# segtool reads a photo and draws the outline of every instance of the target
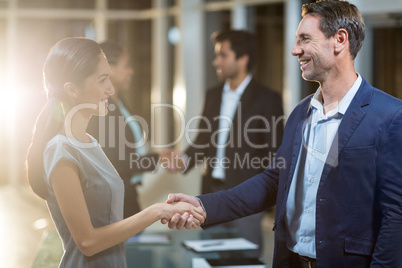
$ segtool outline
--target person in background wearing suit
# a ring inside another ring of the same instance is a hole
[[[188,171],[200,160],[205,162],[206,169],[202,178],[202,194],[215,192],[236,186],[246,179],[263,171],[271,160],[279,145],[283,132],[283,113],[281,96],[277,93],[260,84],[251,74],[256,60],[257,43],[255,35],[247,31],[233,30],[213,33],[212,38],[215,45],[215,58],[213,62],[218,78],[222,83],[212,88],[207,91],[201,120],[198,127],[199,131],[196,138],[183,154],[175,152],[182,163],[181,168],[176,165],[172,165],[172,170]],[[249,217],[224,224],[225,227],[236,228],[240,235],[259,245],[261,249],[256,253],[260,255],[263,242],[261,224],[263,212]]]
[[[136,121],[129,111],[121,96],[122,91],[129,89],[134,72],[130,63],[130,57],[126,49],[113,42],[108,41],[100,44],[102,49],[106,56],[110,66],[112,74],[110,78],[115,90],[115,94],[110,96],[109,107],[109,115],[102,117],[93,117],[90,122],[88,128],[88,133],[97,139],[101,145],[105,153],[123,180],[125,188],[124,205],[124,219],[141,211],[141,207],[138,200],[137,185],[142,182],[142,172],[153,171],[156,169],[159,158],[158,153],[147,153],[147,149],[144,143],[145,139],[143,135],[143,131],[139,121]]]
[[[286,165],[282,168],[273,166],[231,190],[196,197],[180,194],[170,194],[168,202],[183,200],[197,205],[201,202],[207,214],[204,228],[260,212],[276,204],[275,230],[275,246],[273,267],[323,267],[327,268],[350,267],[402,267],[402,119],[402,101],[370,85],[354,68],[354,60],[363,43],[365,32],[365,26],[360,12],[356,6],[345,1],[327,0],[303,5],[301,22],[296,33],[296,41],[292,53],[300,61],[303,79],[318,82],[320,86],[315,94],[301,101],[288,118],[282,143],[276,155],[285,159]],[[184,218],[174,217],[168,225],[172,228],[185,226]]]

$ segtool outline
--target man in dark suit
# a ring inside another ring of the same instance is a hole
[[[354,60],[363,43],[365,27],[360,13],[356,6],[345,1],[329,0],[303,5],[303,16],[296,34],[296,43],[291,53],[299,58],[303,79],[319,82],[320,86],[316,93],[301,101],[290,115],[286,125],[283,140],[276,157],[283,159],[286,165],[269,167],[264,171],[231,190],[199,196],[199,200],[194,197],[181,194],[170,194],[168,201],[187,201],[195,204],[202,203],[207,215],[203,228],[260,212],[276,204],[275,230],[275,247],[273,267],[402,267],[402,119],[402,101],[391,96],[373,87],[354,70]],[[176,216],[168,223],[171,228],[185,226],[185,220]]]
[[[137,213],[141,210],[136,189],[137,185],[141,183],[141,176],[143,172],[152,171],[156,169],[159,158],[158,153],[148,153],[146,147],[143,131],[140,123],[144,123],[131,114],[120,96],[123,91],[129,89],[133,73],[128,52],[117,44],[109,41],[100,44],[108,60],[112,73],[110,79],[115,89],[115,94],[109,98],[109,112],[107,116],[101,117],[94,117],[90,120],[87,132],[97,139],[105,153],[123,180],[125,185],[124,208],[124,219]]]
[[[204,161],[205,170],[202,179],[202,193],[204,194],[230,188],[263,171],[272,160],[281,140],[283,132],[283,118],[282,101],[280,95],[260,84],[251,74],[256,58],[257,42],[254,35],[245,31],[230,30],[212,34],[212,39],[215,45],[215,58],[213,62],[218,78],[222,83],[212,88],[207,91],[201,120],[198,127],[199,131],[195,140],[190,145],[182,156],[186,160],[185,173],[199,161]],[[242,236],[262,246],[262,239],[261,222],[263,214],[260,214],[226,224],[226,227],[237,228]]]

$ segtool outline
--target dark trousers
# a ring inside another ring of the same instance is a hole
[[[290,261],[290,267],[295,268],[317,268],[316,260],[306,257],[301,256],[295,253],[291,252]]]

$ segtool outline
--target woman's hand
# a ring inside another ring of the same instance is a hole
[[[200,207],[198,202],[196,207],[192,204],[185,202],[173,202],[161,204],[163,207],[161,218],[161,223],[166,223],[172,219],[173,217],[177,217],[182,219],[183,224],[175,227],[180,230],[184,227],[187,229],[194,228],[198,228],[201,224],[205,222],[205,213],[201,206]]]
[[[194,217],[195,215],[184,213],[177,213],[170,218],[162,218],[160,223],[164,224],[169,223],[168,226],[171,229],[177,228],[176,229],[180,230],[184,228],[188,229],[192,228],[196,228],[205,222],[206,218],[206,213],[201,205],[199,201],[196,197],[180,193],[176,193],[174,194],[170,194],[167,199],[166,203],[171,204],[178,202],[185,202],[190,204],[194,206],[197,213],[203,216],[201,219],[198,217]]]

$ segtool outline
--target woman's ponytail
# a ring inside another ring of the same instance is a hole
[[[61,102],[55,98],[49,98],[46,104],[42,110],[36,122],[32,139],[27,156],[27,175],[28,181],[33,191],[39,196],[45,200],[47,197],[47,188],[44,179],[44,170],[43,153],[48,142],[63,129],[64,119],[64,115]]]

